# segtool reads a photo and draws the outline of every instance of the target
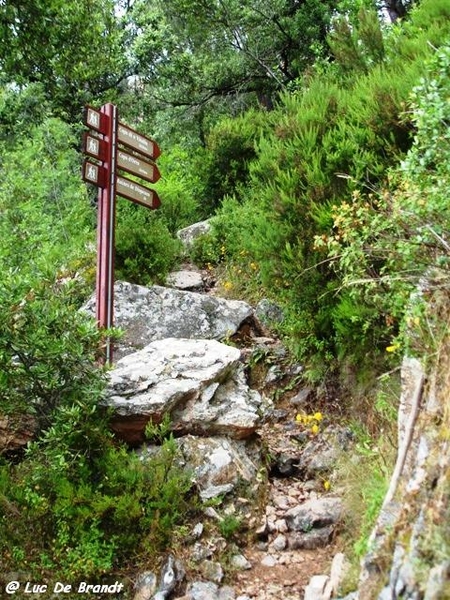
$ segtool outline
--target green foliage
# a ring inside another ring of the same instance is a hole
[[[64,1],[60,0],[19,0],[15,2],[3,2],[0,8],[0,44],[3,49],[0,61],[0,70],[3,80],[16,86],[40,84],[47,100],[61,116],[78,116],[84,103],[91,102],[97,96],[117,85],[126,72],[125,32],[115,14],[115,2],[104,0],[94,6],[89,0]]]
[[[189,475],[177,466],[177,449],[172,440],[164,441],[159,453],[145,462],[113,442],[105,416],[98,407],[98,397],[85,396],[82,400],[58,412],[50,427],[39,441],[31,445],[23,462],[15,467],[0,466],[0,503],[6,508],[1,519],[5,534],[0,541],[0,553],[5,570],[22,570],[53,580],[59,578],[98,578],[112,571],[116,573],[133,558],[135,562],[146,561],[169,544],[176,527],[188,513],[186,495],[191,486]]]
[[[446,191],[449,181],[448,157],[450,153],[450,140],[447,123],[450,118],[448,106],[450,63],[449,44],[443,46],[427,64],[427,75],[413,91],[413,121],[417,128],[413,146],[400,167],[391,177],[393,192],[362,194],[355,192],[351,203],[344,202],[334,210],[334,230],[331,236],[315,239],[319,245],[326,245],[339,273],[345,293],[344,298],[354,306],[364,307],[365,317],[358,326],[358,314],[361,310],[348,311],[346,316],[342,311],[342,299],[335,316],[342,334],[340,348],[352,342],[351,327],[355,323],[362,339],[370,342],[367,332],[372,335],[377,332],[387,351],[394,352],[416,336],[411,332],[421,327],[421,313],[418,301],[411,303],[410,297],[426,271],[431,283],[440,271],[440,280],[448,270],[450,246],[445,239],[450,225],[446,208]],[[400,330],[406,333],[402,341],[388,344]]]
[[[241,520],[234,515],[225,515],[218,523],[219,532],[224,538],[228,540],[232,539],[239,530],[241,526]]]
[[[204,141],[211,115],[236,114],[257,102],[270,109],[274,100],[274,94],[291,81],[296,79],[305,67],[324,49],[327,30],[336,2],[312,0],[296,4],[283,0],[267,0],[263,7],[258,0],[226,0],[218,4],[206,3],[201,0],[186,2],[182,0],[155,0],[151,2],[141,0],[134,2],[128,16],[133,37],[131,48],[136,60],[137,72],[146,85],[153,104],[171,108],[173,120],[192,128],[193,122],[198,124],[200,140]],[[181,111],[190,108],[188,124]]]
[[[158,160],[158,165],[162,176],[157,185],[157,190],[161,200],[161,205],[156,214],[166,225],[169,232],[173,235],[179,230],[199,220],[204,209],[200,204],[201,183],[198,170],[192,163],[192,158],[186,150],[179,146],[173,146],[163,151],[162,155]]]
[[[373,65],[382,61],[385,55],[384,44],[380,21],[375,9],[362,6],[359,10],[354,19],[350,19],[348,15],[339,15],[333,23],[328,39],[328,43],[335,59],[344,73],[358,71],[368,71]]]
[[[44,86],[40,83],[33,83],[19,90],[16,89],[14,85],[10,86],[6,85],[0,87],[0,138],[4,144],[10,143],[20,136],[28,135],[31,127],[35,127],[40,124],[49,115],[50,111],[49,103],[45,100],[45,91]]]
[[[72,283],[61,283],[54,281],[37,282],[16,271],[4,271],[0,287],[0,391],[2,398],[2,411],[9,413],[30,413],[36,416],[41,425],[47,425],[56,408],[79,401],[84,397],[95,393],[100,383],[100,374],[95,366],[95,358],[100,342],[100,337],[93,322],[77,311],[78,296],[76,286]]]
[[[117,208],[116,243],[116,278],[144,285],[154,282],[162,283],[167,275],[174,266],[180,255],[181,249],[181,243],[171,235],[165,222],[154,212],[137,205],[123,201],[119,201]]]
[[[411,20],[404,28],[398,27],[386,37],[386,46],[377,58],[366,49],[364,56],[372,56],[361,69],[349,71],[342,80],[334,65],[302,79],[297,92],[283,95],[276,110],[268,114],[264,132],[256,147],[257,157],[249,163],[250,182],[239,202],[225,202],[218,216],[219,238],[234,264],[243,250],[258,266],[257,272],[246,271],[243,278],[259,281],[265,293],[283,305],[286,317],[281,327],[291,346],[305,360],[314,356],[322,367],[328,367],[333,356],[352,356],[356,364],[377,352],[382,362],[385,349],[398,329],[410,288],[395,278],[388,280],[385,276],[399,255],[392,241],[399,233],[400,221],[392,218],[391,195],[374,192],[385,181],[387,170],[398,162],[411,146],[413,122],[405,111],[411,90],[427,69],[424,60],[433,50],[425,41],[429,35],[443,45],[449,20],[424,18],[433,8],[425,1],[411,16]],[[354,292],[345,273],[349,262],[354,266],[353,280],[371,279],[364,292]],[[401,274],[411,267],[411,253],[396,264]],[[371,16],[361,27],[368,45],[370,26],[375,25]],[[325,252],[329,242],[337,244],[334,252]],[[427,30],[417,26],[417,22],[426,23]],[[412,43],[418,36],[422,45]],[[442,228],[434,234],[442,237]]]
[[[57,406],[79,400],[84,395],[97,388],[99,379],[94,364],[99,338],[93,324],[79,313],[78,309],[88,289],[89,270],[92,266],[92,252],[86,248],[92,237],[92,210],[89,206],[84,185],[80,182],[78,157],[72,148],[73,136],[69,127],[57,119],[46,119],[40,125],[30,128],[28,137],[5,148],[0,158],[0,233],[2,240],[0,251],[0,266],[3,275],[0,284],[0,391],[3,402],[1,409],[9,413],[32,412],[44,426]]]
[[[60,268],[70,269],[71,260],[75,262],[88,255],[87,244],[94,240],[93,215],[86,193],[86,186],[81,182],[79,159],[73,148],[76,138],[69,127],[57,119],[47,118],[39,126],[30,126],[27,136],[10,145],[0,158],[0,236],[3,242],[0,251],[0,265],[4,268],[19,268],[24,272],[40,271],[54,273]]]
[[[223,119],[213,127],[207,139],[207,149],[206,158],[200,168],[204,178],[203,201],[203,209],[205,216],[209,216],[220,204],[224,196],[242,195],[249,178],[249,164],[256,156],[256,142],[264,128],[265,114],[260,111],[247,111],[243,116]]]

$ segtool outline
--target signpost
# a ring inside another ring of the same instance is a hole
[[[147,159],[155,160],[160,156],[161,152],[156,142],[118,121],[117,107],[109,103],[98,109],[86,106],[84,124],[92,130],[83,135],[83,152],[91,158],[83,160],[82,179],[98,187],[97,248],[96,315],[99,328],[108,330],[113,327],[114,271],[114,243],[116,194],[148,208],[155,209],[160,206],[160,199],[155,191],[129,178],[117,174],[118,168],[152,183],[157,182],[161,175],[156,165]],[[109,338],[106,338],[105,352],[102,360],[108,363],[112,362],[112,346]],[[126,146],[132,152],[124,151],[118,144]]]
[[[130,173],[138,176],[151,183],[157,182],[161,176],[159,170],[156,165],[139,158],[135,155],[127,153],[119,149],[117,156],[117,164],[119,168]]]
[[[117,179],[117,193],[121,196],[134,202],[155,210],[160,206],[160,201],[157,193],[153,190],[139,184],[134,181],[124,177],[118,176]]]

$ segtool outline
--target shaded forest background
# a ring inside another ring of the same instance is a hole
[[[224,294],[253,302],[266,296],[282,307],[285,317],[276,329],[313,384],[331,381],[347,390],[368,389],[381,374],[395,370],[404,351],[432,354],[432,342],[427,335],[423,301],[410,299],[425,273],[447,278],[449,254],[450,7],[447,0],[397,1],[277,0],[140,0],[128,1],[6,0],[0,4],[0,272],[0,411],[14,423],[29,419],[37,433],[25,456],[0,457],[0,503],[4,511],[0,544],[4,571],[23,568],[52,576],[89,576],[122,571],[169,544],[189,501],[180,491],[190,487],[176,468],[169,438],[166,461],[149,474],[113,440],[98,406],[106,374],[94,364],[100,334],[77,310],[92,291],[95,274],[96,192],[80,181],[83,105],[118,104],[120,119],[156,139],[163,152],[159,161],[161,209],[151,212],[119,199],[117,219],[117,277],[141,284],[161,283],[184,257],[175,231],[196,221],[211,218],[212,232],[196,241],[191,257],[198,265],[215,270]],[[20,515],[14,528],[7,525],[12,514]],[[349,391],[346,411],[355,411]]]

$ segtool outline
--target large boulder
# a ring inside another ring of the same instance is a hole
[[[236,438],[245,438],[252,434],[259,424],[260,418],[258,409],[262,399],[258,393],[248,388],[240,364],[240,350],[212,340],[195,340],[170,338],[153,342],[140,351],[120,359],[111,373],[105,404],[112,409],[114,414],[112,422],[113,429],[126,441],[136,445],[144,441],[144,431],[149,420],[157,424],[166,413],[170,414],[173,429],[181,434],[212,435],[226,435]]]
[[[253,308],[243,301],[231,300],[158,286],[149,288],[125,282],[116,282],[114,289],[114,325],[125,330],[123,339],[117,346],[115,354],[116,359],[143,348],[152,341],[167,338],[213,339],[222,340],[236,333],[244,321],[253,316]],[[95,314],[95,296],[89,300],[83,309],[91,314]]]
[[[196,238],[202,235],[209,233],[211,229],[211,225],[209,219],[204,221],[198,222],[191,225],[178,231],[177,236],[182,242],[186,249],[189,249],[193,244]]]

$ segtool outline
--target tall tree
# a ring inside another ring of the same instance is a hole
[[[4,0],[0,5],[0,44],[2,51],[0,58],[0,70],[3,81],[22,86],[30,83],[41,82],[44,86],[46,95],[54,107],[72,116],[78,113],[82,105],[116,86],[129,73],[124,47],[124,31],[116,14],[114,0]]]
[[[276,92],[298,77],[308,64],[312,62],[320,48],[324,48],[331,16],[338,3],[337,0],[213,0],[136,0],[130,12],[131,25],[135,36],[133,50],[135,54],[137,72],[143,81],[152,85],[154,96],[162,104],[173,106],[199,106],[215,98],[235,98],[247,94],[256,95],[260,102],[269,108]]]

